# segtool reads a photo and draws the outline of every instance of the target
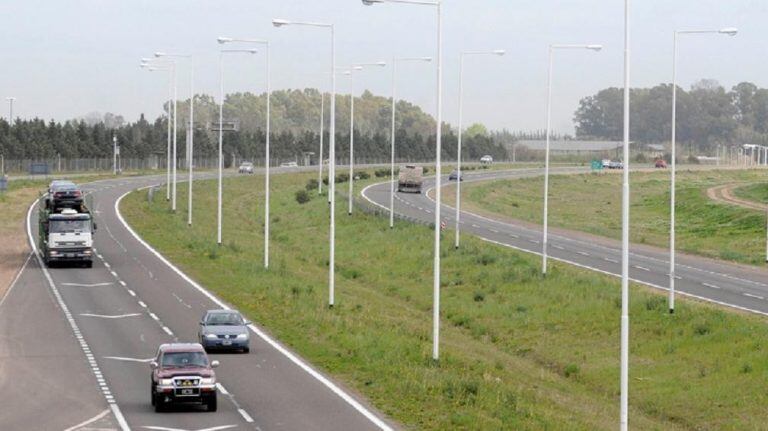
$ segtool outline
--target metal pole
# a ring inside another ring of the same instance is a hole
[[[441,131],[442,125],[442,24],[441,1],[436,3],[437,9],[437,96],[436,140],[435,195],[436,199],[435,210],[434,235],[433,302],[433,360],[439,360],[440,296],[440,249],[441,227],[441,151],[442,135]]]
[[[394,228],[394,213],[395,175],[394,167],[395,161],[395,149],[396,139],[395,135],[396,131],[396,70],[397,59],[393,58],[392,65],[392,87],[391,96],[392,100],[391,115],[391,133],[390,170],[390,218],[389,222],[390,228]]]
[[[223,108],[225,95],[224,92],[224,68],[223,63],[224,53],[220,52],[219,72],[220,78],[220,96],[219,119],[218,159],[218,170],[217,211],[217,244],[221,246],[222,240],[222,202],[223,160]]]
[[[548,80],[547,89],[547,112],[546,135],[545,160],[544,196],[543,230],[542,251],[542,274],[546,275],[547,271],[548,231],[548,205],[549,183],[550,150],[551,110],[552,75],[553,73],[553,49],[550,45],[549,52]]]
[[[265,44],[266,52],[266,79],[267,81],[266,120],[265,171],[265,214],[264,237],[264,267],[269,268],[269,245],[270,209],[270,150],[271,118],[271,98],[270,67],[270,46],[268,42]]]
[[[189,109],[190,115],[189,121],[188,142],[189,143],[188,150],[188,226],[192,226],[192,211],[193,189],[193,173],[194,163],[193,159],[194,155],[194,99],[195,95],[194,90],[194,64],[190,64],[191,72],[190,94],[191,92]]]
[[[629,182],[630,160],[630,69],[630,41],[629,14],[630,0],[625,0],[625,10],[624,25],[625,29],[624,46],[624,96],[623,100],[624,106],[623,118],[624,122],[623,139],[623,148],[624,162],[622,200],[622,270],[621,293],[622,302],[621,317],[620,378],[620,431],[628,431],[628,425],[629,341],[629,236],[630,186]]]
[[[168,106],[167,129],[167,141],[166,164],[166,201],[169,201],[171,197],[171,114],[172,110],[173,88],[173,66],[170,74],[169,72],[169,85]]]
[[[350,144],[349,155],[349,185],[348,208],[348,215],[352,215],[353,199],[353,194],[354,186],[353,188],[354,176],[354,97],[354,69],[350,73],[350,136],[349,140]]]
[[[172,211],[175,212],[177,208],[177,164],[177,113],[178,91],[178,83],[175,65],[174,61],[174,84],[173,107],[174,116],[173,121],[173,150],[172,173],[173,177],[172,198]]]
[[[675,286],[675,220],[676,198],[676,96],[677,56],[678,50],[677,46],[678,32],[675,31],[673,41],[673,69],[672,94],[671,157],[671,174],[670,205],[670,232],[669,245],[670,251],[669,274],[669,312],[674,314]]]
[[[460,240],[460,202],[461,194],[460,190],[461,184],[461,158],[463,131],[463,82],[464,60],[464,53],[460,53],[459,83],[459,107],[458,128],[457,155],[457,173],[456,196],[456,210],[455,215],[456,219],[455,228],[455,248],[458,249]]]
[[[117,175],[117,138],[114,134],[113,137],[113,175]]]
[[[331,25],[331,67],[332,87],[330,107],[330,139],[329,146],[330,170],[329,174],[330,216],[330,228],[329,239],[330,245],[329,268],[329,307],[334,307],[335,271],[335,167],[336,163],[335,152],[335,122],[336,112],[335,108],[336,90],[336,72],[335,49],[335,30],[333,25]]]
[[[322,179],[324,158],[323,157],[324,131],[324,94],[321,90],[321,100],[320,123],[320,139],[319,162],[318,185],[318,194],[321,195],[322,193]]]

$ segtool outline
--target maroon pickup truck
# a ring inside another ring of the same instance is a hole
[[[197,343],[173,343],[161,345],[154,360],[150,364],[152,369],[151,382],[151,400],[156,412],[164,411],[169,405],[185,403],[201,404],[206,406],[208,411],[217,411],[217,403],[216,380],[214,369],[219,365],[218,361],[209,361],[207,354],[201,345]]]

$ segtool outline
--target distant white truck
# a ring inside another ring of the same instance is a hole
[[[421,193],[423,181],[423,166],[407,165],[400,169],[398,180],[398,192],[402,192]]]
[[[489,155],[483,155],[480,160],[481,164],[488,165],[492,164],[493,162],[493,157]]]

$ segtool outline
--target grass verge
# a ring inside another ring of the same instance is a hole
[[[715,185],[765,180],[767,173],[763,170],[679,170],[677,182],[677,246],[679,251],[715,258],[756,265],[765,265],[765,213],[711,201],[707,196],[706,190]],[[621,232],[621,174],[591,174],[577,175],[554,175],[550,177],[549,220],[551,226],[581,231],[619,240]],[[542,210],[543,177],[512,180],[502,180],[462,185],[462,209],[492,216],[499,216],[541,224]],[[669,171],[631,173],[631,242],[668,248],[669,232]],[[455,202],[455,189],[451,185],[444,197],[452,206]]]
[[[454,251],[447,240],[443,247],[441,362],[431,362],[432,232],[426,227],[400,223],[391,231],[386,220],[358,213],[349,218],[341,207],[337,219],[337,308],[327,310],[327,202],[311,192],[309,202],[298,204],[295,197],[312,174],[273,176],[271,269],[262,269],[262,179],[259,175],[225,180],[224,246],[215,246],[215,181],[197,182],[195,202],[195,225],[188,229],[184,212],[171,214],[163,202],[147,203],[146,192],[134,192],[123,201],[122,211],[133,227],[147,240],[198,281],[249,316],[312,363],[367,397],[381,411],[411,429],[612,430],[618,422],[618,360],[620,296],[618,280],[557,263],[546,278],[539,277],[538,258],[468,238],[460,251]],[[652,430],[701,429],[753,429],[762,427],[766,400],[768,333],[764,319],[719,310],[708,305],[682,301],[675,316],[667,315],[664,296],[634,286],[632,290],[631,389],[631,421],[635,429]]]

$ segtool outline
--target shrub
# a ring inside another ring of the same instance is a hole
[[[311,198],[309,194],[306,190],[300,190],[296,192],[295,197],[296,201],[300,204],[303,204],[309,202]]]
[[[355,172],[355,176],[357,180],[358,179],[365,180],[370,178],[370,174],[366,171],[358,171],[360,172]]]
[[[580,371],[580,369],[578,365],[574,364],[568,364],[564,369],[564,373],[565,377],[569,377],[578,375]]]
[[[306,187],[307,191],[311,191],[317,189],[319,184],[318,185],[318,180],[314,179],[311,179],[307,181]]]
[[[343,173],[336,176],[335,181],[337,183],[343,183],[349,181],[349,175],[345,173]]]
[[[473,297],[474,301],[476,302],[480,302],[484,301],[484,293],[480,292],[476,292]]]
[[[423,167],[423,173],[424,175],[428,174],[429,170],[429,168],[427,167]]]

